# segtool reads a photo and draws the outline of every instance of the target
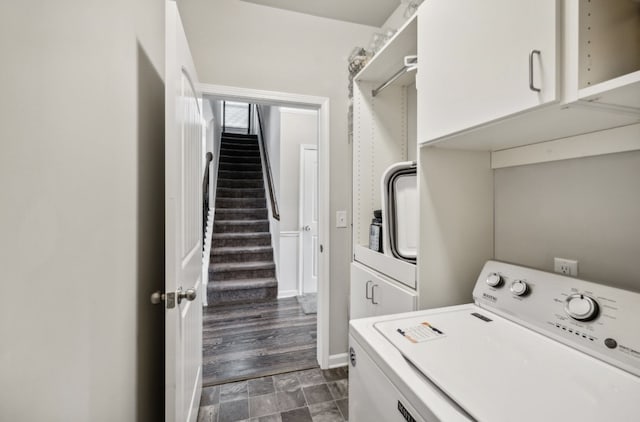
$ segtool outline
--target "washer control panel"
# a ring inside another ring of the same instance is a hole
[[[474,301],[478,305],[511,320],[630,372],[640,376],[640,293],[633,292],[579,279],[496,261],[488,261],[479,276],[473,292]]]

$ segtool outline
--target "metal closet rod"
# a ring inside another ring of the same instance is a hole
[[[373,90],[372,91],[372,96],[375,97],[386,88],[410,70],[410,66],[404,66],[386,81],[383,83],[377,88]]]

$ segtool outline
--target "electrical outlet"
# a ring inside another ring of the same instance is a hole
[[[576,277],[578,276],[578,261],[574,260],[567,259],[555,257],[554,260],[554,271],[561,274]]]

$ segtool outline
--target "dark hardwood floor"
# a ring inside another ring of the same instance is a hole
[[[316,314],[305,315],[295,297],[264,302],[210,307],[204,308],[203,334],[203,385],[207,386],[317,367],[316,352]]]

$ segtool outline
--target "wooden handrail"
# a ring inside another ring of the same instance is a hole
[[[271,168],[268,152],[265,141],[263,130],[262,120],[259,106],[255,104],[258,123],[259,135],[261,146],[261,151],[264,164],[266,169],[267,183],[270,198],[271,208],[273,218],[279,221],[280,217],[278,205],[276,197]]]

